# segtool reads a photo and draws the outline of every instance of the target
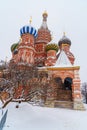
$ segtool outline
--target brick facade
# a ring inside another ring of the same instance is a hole
[[[67,38],[64,36],[59,42],[59,47],[57,48],[57,45],[53,44],[49,45],[46,52],[46,47],[49,43],[51,40],[51,35],[49,30],[47,26],[47,15],[46,11],[43,15],[43,21],[41,27],[38,31],[38,34],[37,39],[34,35],[33,31],[33,27],[30,33],[26,33],[26,29],[29,31],[29,26],[28,28],[23,28],[20,42],[19,42],[17,47],[18,53],[15,54],[14,55],[12,51],[12,58],[9,65],[11,66],[16,64],[17,68],[15,72],[12,73],[10,79],[16,78],[17,83],[15,85],[13,98],[23,98],[30,101],[33,100],[41,100],[44,102],[44,106],[55,107],[63,107],[75,109],[80,110],[84,110],[83,104],[82,103],[82,99],[80,86],[80,82],[79,71],[80,67],[78,66],[74,66],[74,62],[75,58],[73,54],[70,51],[71,41]],[[71,64],[71,66],[57,66],[55,67],[56,62],[60,56],[60,54],[63,49],[64,52]],[[16,75],[20,75],[20,80],[17,80]],[[60,51],[57,56],[57,54],[58,48],[59,48]],[[19,74],[17,74],[17,70],[18,72]]]

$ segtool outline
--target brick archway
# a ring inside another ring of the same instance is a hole
[[[54,88],[56,98],[54,98],[58,101],[72,101],[72,86],[71,85],[72,83],[70,85],[71,89],[66,89],[64,85],[64,81],[68,78],[70,78],[72,82],[72,79],[71,77],[67,77],[64,79],[62,79],[59,75],[57,78],[57,74],[55,78],[54,76],[54,82],[55,90]]]
[[[70,77],[66,77],[64,80],[64,88],[67,90],[72,90],[73,79]]]
[[[57,88],[62,89],[63,88],[63,84],[62,79],[61,77],[56,77],[55,76],[54,81],[57,85]]]
[[[63,82],[65,78],[69,77],[73,79],[74,78],[74,74],[73,71],[69,71],[63,70],[64,71],[60,70],[62,71],[54,71],[52,76],[55,78],[56,77],[60,77],[62,80]]]

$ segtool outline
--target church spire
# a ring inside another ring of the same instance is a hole
[[[66,36],[66,32],[63,32],[63,36]]]
[[[43,18],[43,21],[47,21],[47,17],[48,17],[47,11],[44,11],[43,16],[42,14]]]
[[[47,19],[48,15],[46,11],[44,11],[43,15],[42,13],[43,19],[42,23],[41,28],[46,29],[48,29],[47,24]]]
[[[31,15],[29,20],[30,26],[32,22],[32,17]]]

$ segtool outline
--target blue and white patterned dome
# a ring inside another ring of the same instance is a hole
[[[27,33],[32,34],[36,39],[37,35],[37,30],[33,27],[29,25],[30,26],[23,26],[20,30],[20,35],[26,34]]]

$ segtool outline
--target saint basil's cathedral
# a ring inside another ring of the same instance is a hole
[[[24,97],[28,97],[29,101],[34,101],[43,102],[44,106],[51,107],[57,107],[70,108],[78,110],[83,110],[84,108],[82,101],[82,97],[81,93],[80,82],[79,71],[80,67],[78,66],[74,66],[74,64],[75,58],[73,54],[70,50],[71,44],[72,44],[70,39],[66,37],[65,32],[62,37],[58,42],[58,44],[52,42],[52,39],[51,32],[48,28],[47,23],[47,19],[48,15],[46,11],[42,14],[43,20],[41,26],[38,30],[38,31],[33,27],[31,25],[31,19],[30,21],[30,25],[26,26],[23,26],[20,30],[20,36],[21,38],[19,42],[12,45],[11,47],[12,57],[9,64],[9,67],[16,66],[17,66],[17,70],[25,72],[22,76],[23,80],[23,82],[20,80],[16,83],[15,92],[13,98],[16,99],[22,98]],[[34,76],[29,80],[29,74]],[[32,68],[33,66],[33,69],[31,73],[30,73],[29,69]],[[25,76],[27,72],[28,73],[26,77],[27,77],[27,81],[24,76],[24,74]],[[24,85],[23,83],[24,81],[25,83]]]

